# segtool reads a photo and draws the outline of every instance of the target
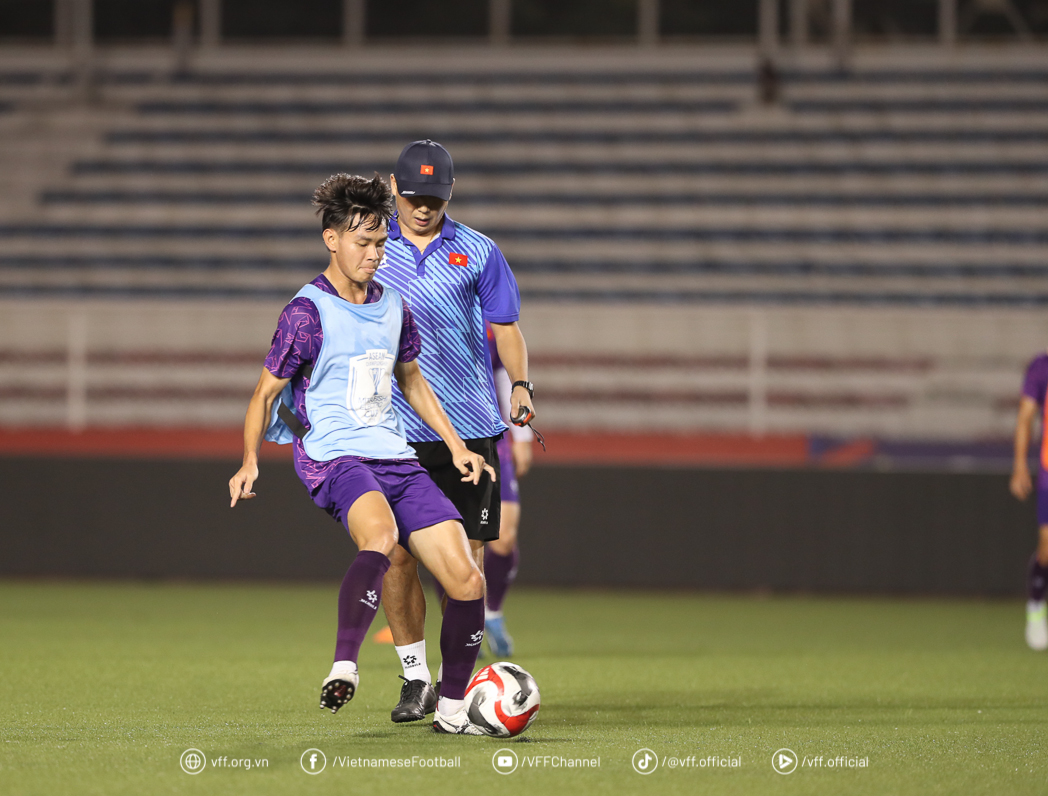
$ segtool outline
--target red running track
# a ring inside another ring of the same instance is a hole
[[[769,466],[802,466],[809,463],[808,441],[805,435],[768,435],[760,438],[742,434],[712,434],[588,433],[551,431],[545,435],[548,449],[545,453],[536,446],[535,465],[557,464],[673,466],[686,465]],[[0,429],[0,456],[147,459],[216,459],[239,460],[242,455],[242,431],[238,428],[133,428],[91,429],[76,433],[61,429]],[[260,458],[268,460],[290,460],[290,447],[264,443]]]

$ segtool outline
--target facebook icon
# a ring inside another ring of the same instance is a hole
[[[320,749],[312,748],[303,752],[300,758],[300,764],[304,772],[308,774],[315,775],[320,773],[325,769],[327,760],[325,755]]]

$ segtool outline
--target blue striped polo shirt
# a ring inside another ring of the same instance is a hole
[[[399,292],[406,299],[420,333],[422,348],[417,361],[460,437],[467,440],[497,436],[507,430],[498,410],[484,321],[509,324],[519,319],[520,301],[518,285],[501,251],[492,240],[445,215],[441,230],[422,253],[402,235],[396,216],[391,220],[384,258],[375,278]],[[394,385],[393,404],[403,421],[406,436],[409,442],[440,441],[439,437],[408,405],[401,392]]]

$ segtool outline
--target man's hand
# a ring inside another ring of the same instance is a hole
[[[253,483],[257,480],[259,473],[257,465],[250,465],[246,464],[229,480],[229,488],[231,499],[231,507],[235,506],[238,500],[245,500],[254,498],[256,495],[251,490]]]
[[[512,456],[517,476],[522,477],[526,475],[530,469],[533,458],[533,443],[530,441],[514,441],[512,444]]]
[[[452,452],[452,459],[455,466],[463,475],[462,482],[470,481],[475,484],[479,483],[482,472],[487,471],[493,482],[497,480],[495,472],[492,466],[488,464],[482,456],[463,447],[459,452]]]
[[[1028,467],[1025,462],[1018,462],[1014,467],[1010,482],[1010,491],[1018,500],[1023,501],[1027,498],[1032,491],[1032,482]]]
[[[527,408],[528,412],[525,419],[525,425],[535,419],[537,415],[535,411],[532,398],[528,390],[522,386],[518,386],[513,388],[511,395],[510,418],[517,418],[520,414],[520,408],[523,406]]]

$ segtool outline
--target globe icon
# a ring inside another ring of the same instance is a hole
[[[182,753],[180,764],[185,773],[190,774],[196,774],[201,772],[206,765],[206,760],[202,752],[196,749],[191,748]]]

